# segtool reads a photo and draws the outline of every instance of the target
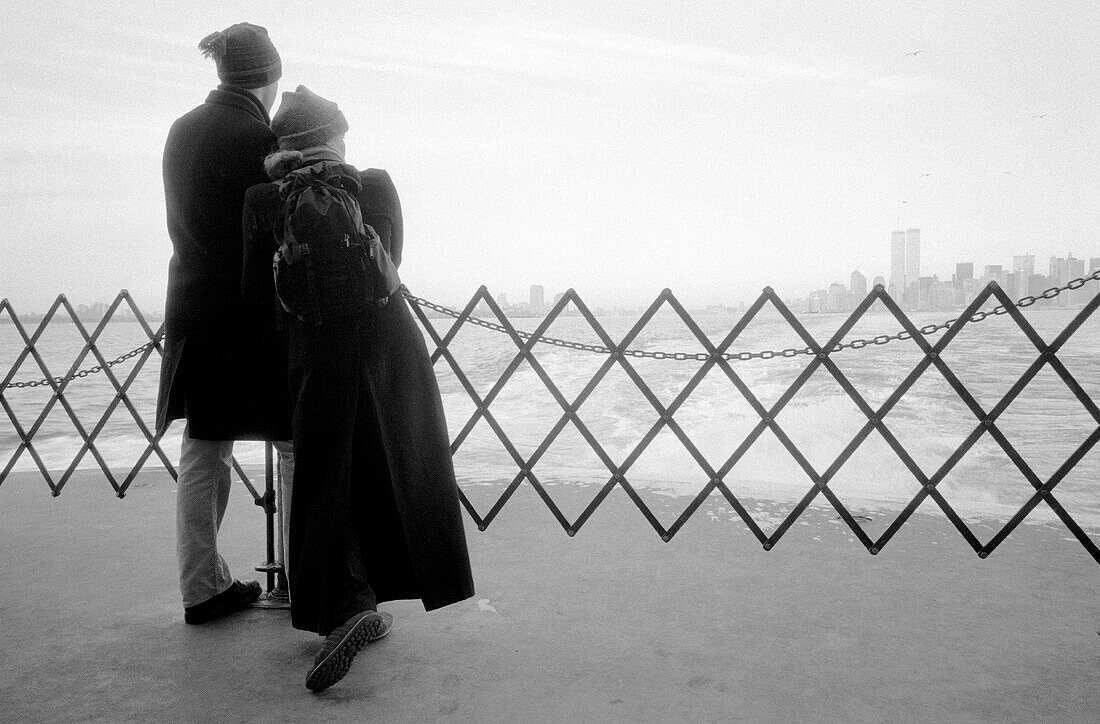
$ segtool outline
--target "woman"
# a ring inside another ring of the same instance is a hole
[[[296,463],[290,507],[289,577],[293,626],[327,636],[305,681],[309,689],[319,692],[343,677],[360,647],[389,633],[393,616],[376,610],[378,602],[419,597],[429,611],[473,596],[473,584],[441,399],[425,342],[399,290],[383,306],[365,305],[359,312],[311,324],[287,315],[291,394],[294,402],[293,439]],[[280,148],[264,164],[273,181],[247,190],[243,226],[245,242],[244,296],[270,310],[272,320],[279,314],[271,271],[284,205],[277,179],[320,163],[343,178],[356,193],[364,222],[375,230],[395,264],[401,264],[403,219],[396,191],[386,171],[371,169],[361,172],[344,163],[346,120],[336,105],[301,86],[285,94],[271,124]]]

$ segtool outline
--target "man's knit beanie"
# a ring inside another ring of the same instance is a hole
[[[300,150],[320,145],[346,132],[349,128],[346,120],[336,103],[325,99],[312,92],[304,86],[300,85],[292,92],[288,91],[283,93],[281,102],[278,110],[272,119],[271,128],[278,138],[279,148],[284,149]]]
[[[198,45],[204,56],[215,59],[219,79],[225,84],[247,89],[260,88],[279,80],[282,74],[281,60],[264,27],[246,23],[239,23],[207,36]]]

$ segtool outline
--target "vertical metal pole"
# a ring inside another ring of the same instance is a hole
[[[274,537],[275,529],[274,524],[275,508],[274,473],[273,446],[271,442],[265,442],[265,498],[267,503],[264,507],[266,520],[266,532],[267,592],[273,591],[275,585],[275,542]]]

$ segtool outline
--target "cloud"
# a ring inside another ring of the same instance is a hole
[[[777,55],[741,53],[714,46],[688,44],[631,34],[587,31],[555,32],[532,27],[496,24],[407,29],[391,27],[367,44],[334,43],[319,51],[288,50],[284,57],[290,61],[328,67],[385,70],[435,78],[455,74],[473,79],[486,76],[514,76],[541,81],[567,80],[594,84],[633,82],[706,83],[746,85],[806,82],[849,90],[866,89],[888,93],[928,94],[937,91],[937,85],[927,77],[888,74],[879,69],[834,60],[809,63]]]
[[[67,97],[71,101],[74,96],[73,85],[79,83],[83,101],[94,103],[104,95],[119,95],[132,86],[155,88],[176,91],[194,89],[194,84],[187,81],[195,72],[196,63],[152,53],[143,53],[130,50],[108,50],[67,45],[61,47],[51,54],[31,59],[13,52],[0,50],[0,62],[15,71],[7,81],[8,86],[43,97]]]

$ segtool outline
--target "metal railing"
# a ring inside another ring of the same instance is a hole
[[[1100,549],[1056,497],[1055,489],[1100,440],[1100,410],[1057,354],[1100,305],[1100,295],[1093,296],[1051,343],[1045,342],[1020,310],[1100,278],[1100,272],[1013,302],[995,282],[982,289],[960,315],[943,323],[918,327],[880,286],[871,291],[842,322],[826,342],[820,344],[771,288],[765,288],[717,345],[713,343],[670,290],[664,290],[617,342],[573,289],[561,295],[533,332],[518,331],[485,287],[479,289],[461,311],[435,304],[405,291],[405,295],[432,345],[432,364],[445,363],[474,404],[474,411],[451,441],[452,454],[457,453],[479,421],[489,425],[516,467],[509,484],[483,515],[460,489],[460,501],[480,530],[486,529],[522,484],[529,484],[569,536],[575,535],[614,489],[621,488],[663,541],[670,541],[713,493],[721,494],[766,551],[771,549],[819,496],[826,500],[870,554],[878,554],[927,498],[931,498],[980,558],[986,558],[1041,504],[1047,506],[1099,564]],[[29,455],[54,494],[58,496],[87,453],[91,455],[119,497],[124,496],[141,469],[154,457],[174,478],[176,470],[127,394],[137,375],[161,345],[163,327],[153,330],[126,290],[122,290],[90,333],[65,297],[60,295],[30,335],[6,299],[0,301],[0,323],[10,321],[24,346],[0,383],[0,403],[21,442],[0,469],[1,486],[22,454]],[[1052,474],[1042,479],[998,426],[998,419],[1043,368],[1057,375],[1087,412],[1092,429]],[[938,487],[981,437],[990,436],[1029,483],[1033,493],[992,538],[981,542]],[[931,366],[939,372],[974,417],[973,429],[936,470],[924,471],[888,425],[887,416]],[[944,351],[964,328],[994,315],[1010,318],[1038,353],[1028,367],[992,407],[983,407],[942,357]],[[873,539],[829,484],[873,432],[884,440],[920,487],[884,532]],[[776,418],[819,369],[832,377],[866,420],[828,466],[814,467]],[[806,475],[807,491],[774,529],[767,533],[725,480],[766,430],[771,432]],[[676,419],[677,412],[710,371],[717,370],[735,387],[759,419],[721,464],[712,464]],[[667,429],[676,436],[707,480],[672,524],[665,528],[630,480],[631,468],[660,432]],[[656,412],[658,418],[621,462],[616,462],[577,412],[615,366],[624,372]],[[569,521],[534,469],[568,425],[576,430],[607,470],[607,479],[578,517]],[[529,365],[561,409],[560,417],[530,455],[521,454],[491,410],[494,401],[522,363]],[[911,339],[922,357],[887,398],[876,406],[869,403],[832,359],[832,354]],[[450,348],[464,324],[500,331],[517,348],[514,357],[485,395],[479,394]],[[567,399],[533,352],[538,343],[607,356],[579,394]],[[130,469],[117,477],[97,448],[97,439],[120,405],[131,416],[148,443]],[[83,441],[68,467],[56,479],[35,449],[34,438],[55,405],[60,405]],[[733,366],[737,362],[807,356],[807,364],[775,402],[765,405]],[[85,344],[65,374],[54,376],[37,348],[42,332],[62,315],[70,318]],[[674,312],[704,351],[696,353],[632,348],[641,333],[662,308]],[[748,326],[767,309],[774,310],[804,345],[780,350],[738,351],[732,349]],[[702,363],[668,405],[664,404],[632,363],[639,358]],[[113,399],[89,430],[64,395],[75,379],[102,372],[114,389]],[[107,360],[96,342],[124,304],[148,340],[125,354]],[[7,397],[11,389],[47,385],[53,393],[30,425],[21,423]],[[588,344],[546,336],[550,326],[572,305],[599,340],[599,344]],[[899,333],[845,341],[857,323],[876,304],[887,310],[901,328]],[[233,469],[268,516],[269,540],[274,504],[270,446],[267,451],[265,493],[260,493],[235,459]],[[18,382],[14,378],[29,358],[41,371],[43,378]],[[429,310],[454,320],[442,333],[432,322]],[[123,380],[111,368],[131,359],[135,362]],[[478,307],[487,308],[496,322],[472,316]],[[81,368],[90,354],[95,365]],[[943,333],[934,343],[927,337]]]

